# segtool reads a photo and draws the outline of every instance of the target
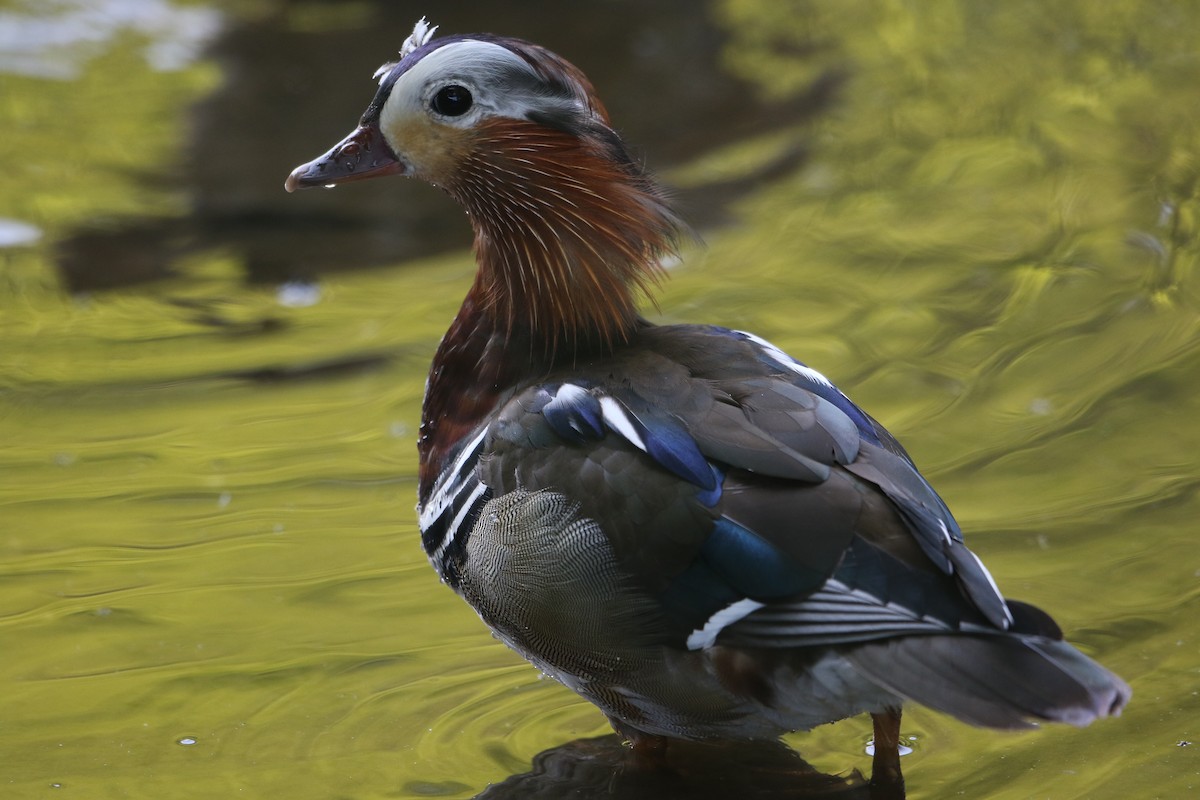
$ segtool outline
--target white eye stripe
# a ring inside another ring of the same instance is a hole
[[[468,126],[485,114],[523,119],[537,98],[514,89],[513,75],[527,75],[531,84],[537,79],[530,67],[513,52],[496,43],[465,39],[442,46],[425,55],[398,78],[380,112],[381,126],[386,131],[411,115],[430,113],[433,99],[437,92],[449,85],[461,85],[472,94],[472,109],[458,117],[437,116],[438,121],[449,125]]]

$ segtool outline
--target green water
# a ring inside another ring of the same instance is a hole
[[[529,767],[535,753],[608,731],[601,715],[500,646],[424,562],[415,527],[415,431],[427,363],[470,280],[472,260],[463,246],[405,263],[322,273],[313,303],[281,304],[277,281],[246,280],[263,253],[287,253],[293,234],[249,220],[240,240],[157,234],[171,269],[157,280],[68,293],[63,248],[86,232],[172,230],[219,201],[199,201],[200,155],[248,149],[254,120],[230,113],[207,151],[196,144],[198,111],[242,80],[272,109],[272,84],[213,55],[165,67],[148,56],[164,29],[114,26],[107,37],[41,52],[37,70],[18,58],[20,39],[0,37],[0,216],[40,231],[0,247],[0,794],[6,798],[469,797]],[[665,167],[683,194],[758,175],[686,254],[651,314],[664,320],[713,322],[755,331],[823,371],[901,438],[952,508],[1006,593],[1051,609],[1071,640],[1131,682],[1135,697],[1123,717],[1082,731],[1056,727],[1018,735],[975,730],[928,711],[909,710],[903,730],[915,752],[904,759],[909,798],[1182,798],[1200,794],[1200,463],[1200,243],[1200,6],[1187,2],[795,2],[726,0],[705,11],[723,39],[716,67],[750,86],[747,102],[785,105],[822,76],[838,76],[837,99],[806,121],[738,134]],[[281,198],[286,169],[332,145],[370,98],[369,70],[335,86],[347,115],[329,131],[296,124],[218,199],[231,208],[269,202],[331,215],[392,191],[385,186]],[[372,6],[262,3],[219,7],[224,30],[354,37],[372,25]],[[833,774],[868,768],[869,723],[859,718],[788,739],[815,768]],[[81,3],[0,2],[0,31],[40,22],[69,28]],[[672,97],[627,98],[619,105],[662,117]],[[481,6],[472,28],[527,33]],[[762,169],[794,146],[807,154],[796,170]],[[393,184],[423,207],[440,201],[434,190]],[[326,100],[292,92],[298,121]],[[314,54],[297,47],[276,60],[313,67]],[[388,234],[372,226],[359,236],[364,251]]]

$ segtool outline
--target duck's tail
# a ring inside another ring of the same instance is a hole
[[[1119,715],[1131,696],[1131,689],[1124,681],[1055,635],[1057,629],[1022,632],[1018,630],[996,634],[911,636],[866,644],[844,655],[867,677],[896,694],[978,726],[1014,729],[1031,727],[1039,721],[1064,722],[1081,728],[1100,718]],[[1042,613],[1021,603],[1028,612]]]

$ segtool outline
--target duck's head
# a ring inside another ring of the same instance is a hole
[[[512,147],[541,128],[555,129],[579,137],[611,137],[608,117],[585,76],[575,67],[544,48],[517,39],[479,34],[431,39],[436,29],[422,19],[401,48],[399,60],[382,65],[374,74],[380,84],[357,129],[322,156],[293,170],[285,185],[288,191],[316,186],[330,186],[364,178],[393,174],[412,175],[452,191],[470,177],[468,169],[477,165],[480,147]]]
[[[645,289],[657,276],[659,256],[672,248],[678,225],[663,196],[610,126],[608,115],[582,71],[544,48],[521,40],[485,34],[432,38],[433,29],[422,19],[401,48],[400,59],[377,70],[379,88],[355,130],[325,154],[295,169],[285,183],[287,190],[336,184],[383,175],[413,175],[445,190],[466,209],[474,226],[480,271],[478,298],[510,328],[522,327],[549,336],[572,335],[588,328],[609,340],[622,337],[636,320],[632,289]]]

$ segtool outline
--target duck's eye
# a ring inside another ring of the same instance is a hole
[[[439,90],[432,99],[431,106],[434,111],[445,116],[455,117],[466,113],[471,107],[473,101],[470,93],[465,87],[458,85],[448,85]]]

